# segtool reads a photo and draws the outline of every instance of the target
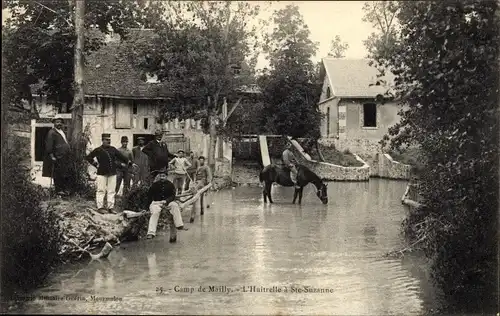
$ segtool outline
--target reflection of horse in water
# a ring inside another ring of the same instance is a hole
[[[317,190],[316,194],[323,204],[328,204],[327,186],[321,178],[304,165],[297,165],[297,182],[295,185],[291,180],[289,171],[273,164],[267,166],[261,171],[259,176],[260,182],[264,182],[264,187],[263,191],[264,203],[267,203],[267,198],[269,198],[269,202],[273,203],[271,196],[271,189],[272,183],[276,183],[282,186],[288,187],[299,186],[295,189],[293,203],[299,198],[298,204],[301,204],[303,191],[303,188],[310,183],[314,184]]]

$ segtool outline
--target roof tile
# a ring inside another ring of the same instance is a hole
[[[375,84],[377,80],[378,70],[373,66],[369,66],[369,59],[342,59],[327,57],[323,59],[323,64],[326,70],[326,74],[329,78],[332,89],[332,95],[339,97],[362,98],[368,98],[375,97],[380,94],[384,95],[390,87],[381,85],[377,86],[369,84]],[[385,74],[381,79],[386,80],[391,87],[394,83],[394,76],[388,69]]]

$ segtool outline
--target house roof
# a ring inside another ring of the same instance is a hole
[[[377,86],[376,85],[370,86],[370,84],[375,84],[380,79],[386,80],[391,85],[393,85],[395,76],[387,69],[384,77],[377,78],[379,71],[373,66],[369,66],[369,59],[342,59],[327,57],[322,60],[332,91],[332,95],[337,97],[352,98],[373,98],[380,94],[384,95],[388,90],[392,91],[389,87],[381,85]]]
[[[148,30],[130,29],[126,39],[122,41],[119,36],[106,37],[106,45],[96,51],[85,57],[86,62],[84,72],[84,87],[85,95],[97,95],[127,98],[167,98],[173,95],[173,86],[167,82],[151,83],[146,82],[146,73],[137,68],[132,65],[130,60],[122,53],[128,49],[132,49],[132,43],[152,41],[155,35],[152,30]],[[32,94],[38,94],[44,83],[40,83],[31,86]]]

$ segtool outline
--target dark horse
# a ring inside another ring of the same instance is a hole
[[[297,186],[294,193],[293,204],[299,196],[298,204],[301,204],[302,199],[303,189],[307,184],[311,183],[315,185],[317,190],[316,194],[323,204],[328,204],[327,188],[327,184],[323,183],[323,180],[308,168],[303,165],[297,165]],[[267,203],[267,198],[269,198],[269,202],[273,203],[271,196],[271,187],[274,182],[282,186],[289,187],[295,186],[290,177],[290,172],[273,164],[267,166],[261,171],[259,176],[260,182],[264,182],[264,187],[263,191],[264,203]]]

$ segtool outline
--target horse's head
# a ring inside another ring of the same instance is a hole
[[[320,186],[318,187],[317,188],[317,192],[316,194],[320,200],[321,200],[323,204],[327,204],[328,203],[327,188],[327,184],[326,184],[322,182]]]

